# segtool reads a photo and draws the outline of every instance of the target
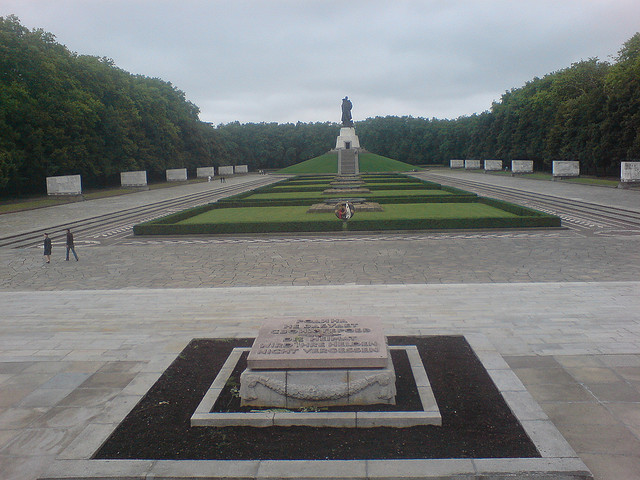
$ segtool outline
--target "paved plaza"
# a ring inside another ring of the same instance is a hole
[[[375,233],[365,234],[226,236],[138,238],[125,235],[76,236],[76,249],[81,261],[64,261],[64,245],[54,238],[52,264],[44,264],[41,247],[0,250],[0,479],[36,480],[69,447],[97,432],[111,431],[192,338],[255,336],[263,320],[284,316],[378,316],[389,335],[462,334],[483,337],[498,351],[598,480],[639,479],[640,465],[640,233],[615,234],[559,229],[543,230]],[[219,186],[207,182],[0,216],[0,237],[50,226]],[[440,173],[561,196],[565,186],[566,197],[640,212],[640,192],[446,171]]]

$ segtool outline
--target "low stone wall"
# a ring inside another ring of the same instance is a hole
[[[625,188],[634,185],[640,184],[640,162],[621,162],[621,168],[620,187]]]
[[[511,170],[513,174],[517,174],[532,173],[533,171],[533,160],[511,160]]]
[[[484,170],[487,171],[501,171],[503,163],[502,160],[485,160],[484,163]]]
[[[82,195],[81,176],[79,175],[68,175],[66,176],[62,176],[46,177],[47,193],[49,195]]]
[[[220,176],[227,175],[233,175],[234,173],[234,167],[232,166],[221,166],[219,167],[218,168],[218,173]]]
[[[464,168],[465,164],[465,161],[463,160],[450,160],[450,168]]]
[[[481,160],[465,160],[464,163],[464,168],[467,169],[480,169],[481,167]]]
[[[186,167],[181,169],[167,169],[166,172],[166,179],[168,182],[177,181],[186,181],[187,179],[187,171]]]
[[[563,178],[578,177],[580,173],[580,168],[579,161],[553,161],[552,166],[552,178],[554,179]]]
[[[238,165],[234,167],[234,174],[247,174],[248,172],[248,166],[246,165]]]
[[[210,176],[211,177],[215,176],[215,167],[198,167],[196,171],[197,175],[197,178],[206,178]]]
[[[147,187],[147,171],[130,171],[128,172],[121,172],[120,176],[121,178],[121,187]]]

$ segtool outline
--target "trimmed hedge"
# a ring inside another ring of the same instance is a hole
[[[555,227],[559,226],[559,218],[548,216],[531,216],[514,218],[469,218],[397,220],[375,221],[353,219],[344,223],[340,220],[332,221],[276,222],[208,224],[181,224],[147,223],[134,226],[135,235],[165,235],[198,234],[264,233],[303,232],[367,231],[404,230],[461,229]]]
[[[354,193],[352,197],[363,197],[370,201],[383,204],[448,203],[481,203],[518,216],[515,218],[494,217],[397,219],[383,220],[368,220],[357,215],[345,223],[337,219],[320,220],[312,216],[308,219],[291,221],[219,223],[203,224],[180,224],[176,223],[214,209],[250,207],[307,206],[323,201],[322,191],[329,188],[329,180],[326,185],[310,184],[300,180],[316,181],[322,177],[333,179],[335,175],[304,175],[293,177],[299,182],[284,180],[278,183],[228,197],[215,203],[200,206],[134,226],[134,235],[224,234],[241,233],[319,232],[354,231],[415,230],[450,229],[561,227],[561,218],[522,206],[499,200],[481,197],[466,191],[400,175],[362,175],[371,191],[370,195]],[[281,193],[285,192],[318,192],[318,198],[299,198],[250,200],[246,198],[257,193]],[[374,195],[376,190],[415,190],[419,184],[426,190],[440,190],[450,195],[411,195],[386,197]],[[385,183],[406,183],[406,185],[389,185],[385,189]]]

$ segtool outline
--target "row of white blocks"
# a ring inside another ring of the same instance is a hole
[[[481,169],[484,161],[484,171],[501,171],[503,168],[503,160],[450,160],[450,168],[454,169],[459,168],[470,169]],[[580,176],[580,166],[579,161],[553,161],[552,172],[552,176],[561,178],[576,177]],[[640,182],[640,162],[621,162],[621,172],[620,179],[621,183],[635,183]],[[511,173],[533,173],[533,160],[511,160]]]
[[[67,175],[65,176],[46,177],[47,195],[82,195],[82,183],[80,175]],[[121,172],[121,187],[147,187],[147,171],[130,171],[128,172]],[[238,165],[236,166],[222,166],[218,167],[218,175],[221,176],[248,173],[248,165]],[[187,181],[187,168],[179,169],[166,169],[166,182]],[[199,167],[197,170],[197,178],[215,177],[215,167]]]

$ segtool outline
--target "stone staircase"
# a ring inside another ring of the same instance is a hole
[[[357,150],[353,149],[342,149],[338,151],[338,157],[339,175],[358,174],[359,170]]]

